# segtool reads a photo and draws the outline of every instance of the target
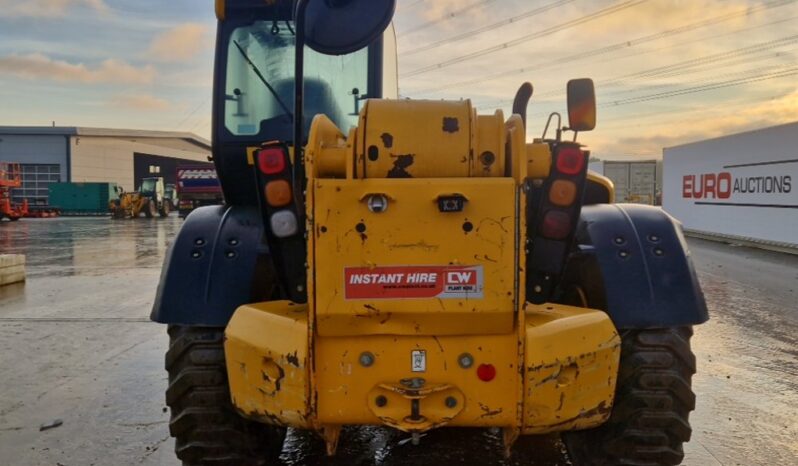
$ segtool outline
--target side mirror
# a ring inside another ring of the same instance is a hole
[[[305,13],[305,42],[309,47],[318,52],[329,55],[341,55],[351,53],[366,47],[380,36],[389,25],[395,12],[396,0],[313,0],[307,2],[307,9]]]
[[[594,85],[592,80],[588,78],[570,80],[567,84],[567,100],[569,123],[569,129],[578,132],[594,130],[596,123],[596,103]]]

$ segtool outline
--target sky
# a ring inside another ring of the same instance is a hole
[[[528,139],[541,136],[549,112],[566,113],[565,88],[568,79],[588,77],[595,79],[599,119],[595,131],[579,135],[597,157],[608,159],[659,158],[664,147],[798,120],[798,0],[399,0],[395,20],[398,48],[400,97],[471,100],[482,114],[500,108],[509,115],[513,95],[521,82],[530,81],[536,89],[529,108]],[[216,24],[211,0],[0,0],[0,125],[59,125],[189,131],[209,139],[214,35]]]

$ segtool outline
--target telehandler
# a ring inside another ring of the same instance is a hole
[[[109,203],[109,208],[112,218],[120,219],[127,218],[138,218],[143,211],[147,218],[152,218],[159,214],[162,217],[167,217],[170,211],[170,205],[171,201],[166,195],[163,178],[161,177],[151,177],[143,179],[139,190],[132,192],[120,192],[118,199],[111,200]]]
[[[395,39],[391,28],[394,0],[216,0],[218,23],[214,94],[213,157],[227,204],[199,208],[189,215],[167,255],[151,318],[167,325],[170,342],[165,361],[170,381],[166,393],[177,456],[187,465],[267,464],[278,456],[288,427],[316,431],[334,455],[343,425],[383,425],[406,432],[416,444],[423,432],[452,425],[501,429],[507,455],[519,436],[561,432],[573,463],[580,465],[679,465],[691,433],[688,416],[696,401],[690,385],[696,362],[689,345],[693,326],[708,320],[707,310],[679,223],[657,207],[613,204],[612,182],[587,170],[588,152],[576,136],[595,127],[595,99],[592,80],[577,79],[567,82],[568,124],[564,128],[557,113],[548,118],[553,130],[533,139],[526,134],[526,109],[533,87],[524,83],[517,92],[512,114],[478,114],[469,101],[397,100]]]

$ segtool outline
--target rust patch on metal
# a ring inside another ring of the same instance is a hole
[[[453,133],[459,131],[459,122],[458,118],[454,117],[443,117],[442,125],[442,129],[444,132]]]
[[[286,355],[286,359],[288,363],[298,368],[300,367],[299,365],[298,352],[296,349],[293,353],[289,353]]]
[[[494,409],[496,410],[491,410],[488,406],[481,403],[479,403],[479,407],[483,412],[484,413],[480,415],[480,418],[490,417],[495,416],[503,412],[502,408]]]
[[[363,306],[367,312],[365,314],[359,313],[354,314],[354,317],[364,318],[377,317],[381,315],[381,311],[373,305],[369,304],[364,304]],[[388,315],[383,322],[388,320],[392,316]]]
[[[356,232],[359,234],[362,244],[363,242],[364,244],[368,237],[365,233],[366,229],[366,227],[365,223],[361,220],[362,221],[358,223],[355,228]]]
[[[391,154],[391,157],[395,158],[393,167],[388,171],[387,178],[410,178],[413,176],[405,170],[414,163],[415,154],[403,154],[395,155]]]
[[[611,407],[607,405],[607,401],[601,401],[598,406],[589,410],[583,411],[578,415],[563,421],[551,425],[550,427],[560,426],[575,422],[581,419],[587,419],[598,416],[605,417],[609,415],[611,411]]]
[[[382,140],[384,147],[389,149],[392,148],[393,144],[393,137],[390,133],[384,132],[380,137]]]
[[[270,393],[263,389],[259,387],[257,388],[265,395],[274,396],[280,391],[281,387],[281,381],[285,375],[285,371],[280,365],[275,363],[269,358],[264,358],[263,364],[266,365],[270,363],[276,367],[278,371],[278,376],[274,379],[267,373],[265,369],[261,369],[262,380],[268,384],[274,384],[274,390]]]
[[[443,354],[444,350],[438,338],[438,337],[433,335],[433,339],[439,348],[439,349]]]
[[[388,248],[392,250],[395,249],[422,249],[426,251],[434,251],[438,249],[439,245],[428,244],[423,240],[415,243],[395,244],[389,244]]]

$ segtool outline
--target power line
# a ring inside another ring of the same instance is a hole
[[[188,113],[176,127],[178,130],[192,117],[200,110],[200,108],[204,106],[210,98],[207,99],[202,101],[189,113]]]
[[[688,73],[699,71],[706,66],[727,60],[762,52],[798,42],[798,33],[787,37],[759,43],[749,46],[683,61],[628,74],[605,81],[599,81],[600,87],[606,87],[623,85],[632,79],[641,78],[673,77]],[[564,91],[557,90],[538,94],[539,97],[563,95]],[[720,67],[728,67],[729,63]]]
[[[798,74],[798,67],[793,67],[770,73],[766,73],[743,78],[736,79],[712,83],[670,91],[646,95],[625,99],[618,100],[599,105],[600,107],[611,106],[618,106],[667,98],[702,92],[768,80],[781,78],[791,76]]]
[[[525,35],[518,38],[441,62],[416,69],[402,76],[407,77],[414,76],[431,71],[440,69],[479,57],[507,49],[538,38],[550,35],[575,26],[610,15],[648,1],[646,0],[628,0],[593,13],[537,32]]]
[[[397,35],[398,38],[430,27],[436,24],[447,21],[469,11],[495,1],[497,0],[481,0],[468,5],[458,10],[455,10],[445,14],[441,17],[433,20],[427,21],[413,28],[403,31]]]
[[[630,115],[619,116],[602,119],[602,128],[606,129],[621,126],[628,128],[632,126],[627,123],[622,123],[629,120],[633,120],[637,121],[654,117],[660,117],[676,113],[684,113],[685,109],[681,107],[668,110],[664,110],[660,109],[653,112],[638,113]],[[702,115],[709,112],[717,112],[721,110],[727,113],[733,110],[750,108],[751,102],[743,101],[731,106],[713,107],[690,108],[691,114]],[[764,100],[758,101],[761,103],[768,103],[773,102],[783,97],[783,94],[771,96]],[[699,121],[705,118],[695,118],[685,121]],[[608,122],[615,124],[607,125]]]
[[[598,104],[598,107],[612,107],[634,103],[639,101],[658,100],[650,98],[653,96],[677,96],[687,93],[691,93],[725,87],[729,87],[729,85],[718,85],[724,83],[733,82],[738,83],[736,85],[742,84],[759,81],[762,76],[767,76],[774,75],[774,77],[769,79],[774,79],[791,75],[791,74],[784,75],[780,74],[794,71],[798,72],[798,68],[782,67],[771,66],[767,68],[759,67],[738,72],[725,74],[726,78],[734,76],[742,76],[733,80],[728,80],[721,83],[711,81],[706,78],[699,79],[683,83],[681,88],[638,96],[617,99],[612,101]],[[639,88],[632,90],[624,90],[617,92],[603,95],[603,97],[615,95],[620,95],[631,92],[640,92]],[[484,107],[493,108],[507,104],[508,101],[485,103]],[[530,117],[549,115],[548,111],[542,111],[531,114]],[[647,90],[665,87],[671,87],[675,84],[664,84],[666,85],[655,86]],[[483,105],[476,103],[475,106],[483,107]],[[693,90],[689,92],[685,92],[685,90]],[[752,71],[759,73],[752,74]]]
[[[553,66],[577,61],[596,56],[610,53],[675,35],[714,25],[764,10],[779,7],[795,2],[797,0],[777,0],[771,2],[699,21],[638,38],[620,42],[607,46],[571,55],[546,62],[532,65],[508,71],[504,71],[481,77],[420,90],[416,93],[429,93],[444,89],[448,89],[481,83],[501,78],[509,75],[520,74]],[[696,40],[698,41],[711,40],[731,33],[726,33]],[[670,48],[695,42],[695,40],[665,47]],[[760,25],[735,31],[735,33],[764,26]],[[791,18],[766,24],[771,25],[787,21]]]
[[[472,37],[479,34],[492,30],[505,25],[514,23],[540,14],[550,10],[572,2],[575,0],[558,0],[556,2],[536,8],[491,24],[463,33],[418,47],[407,51],[399,51],[404,56],[411,55],[436,48],[447,43],[453,42]]]

